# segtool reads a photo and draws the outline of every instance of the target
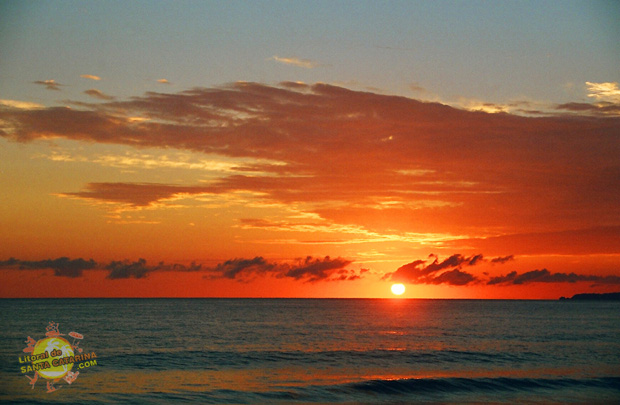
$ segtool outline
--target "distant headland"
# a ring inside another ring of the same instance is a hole
[[[604,293],[600,294],[596,293],[589,293],[575,294],[572,298],[560,297],[559,301],[560,300],[584,300],[607,301],[620,301],[620,292],[615,292],[611,293]]]

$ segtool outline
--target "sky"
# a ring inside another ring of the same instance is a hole
[[[406,298],[481,298],[552,299],[584,292],[620,291],[620,19],[618,1],[407,1],[217,2],[187,1],[23,2],[0,0],[0,297],[392,297],[391,284],[404,283]]]

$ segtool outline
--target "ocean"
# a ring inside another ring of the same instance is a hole
[[[210,403],[214,404],[297,403],[391,404],[414,403],[535,403],[620,403],[620,302],[498,300],[324,299],[0,299],[0,402],[38,404],[58,403],[129,404]],[[80,374],[70,385],[63,379],[51,385],[57,390],[47,393],[47,380],[41,377],[31,386],[35,372],[24,372],[27,338],[42,340],[51,321],[57,324],[55,329],[74,345],[93,357],[88,360],[75,355],[72,371]]]

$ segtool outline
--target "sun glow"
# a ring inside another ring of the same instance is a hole
[[[405,288],[404,284],[398,283],[399,284],[394,284],[391,286],[391,290],[393,294],[397,295],[401,295],[405,292]]]

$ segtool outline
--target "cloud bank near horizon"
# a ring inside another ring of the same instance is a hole
[[[309,256],[289,262],[268,261],[262,257],[258,256],[252,259],[237,258],[224,261],[212,267],[206,266],[193,262],[189,265],[160,262],[156,264],[148,264],[146,260],[141,258],[136,261],[126,260],[114,260],[110,262],[97,262],[92,259],[87,260],[82,258],[72,259],[65,257],[35,261],[28,261],[12,258],[0,262],[0,269],[5,269],[17,271],[40,270],[53,270],[54,276],[75,278],[82,277],[87,270],[108,270],[107,278],[112,280],[133,278],[138,279],[146,278],[150,274],[154,272],[203,272],[206,279],[228,279],[246,282],[256,277],[263,276],[272,276],[278,278],[290,278],[296,281],[313,283],[320,281],[351,281],[360,279],[365,271],[358,271],[347,268],[353,261],[342,258],[331,258],[327,256],[323,258],[314,258]]]
[[[143,257],[135,261],[127,260],[115,260],[108,262],[97,262],[92,259],[87,260],[82,258],[72,259],[65,257],[35,261],[28,261],[12,258],[0,262],[0,269],[18,271],[41,270],[53,270],[53,276],[75,278],[84,276],[84,271],[95,270],[104,270],[108,272],[106,278],[113,280],[134,278],[142,279],[154,272],[201,272],[206,280],[226,279],[249,282],[259,277],[289,278],[297,281],[310,283],[338,281],[355,281],[363,278],[368,269],[355,270],[348,268],[354,261],[342,258],[314,258],[309,256],[291,261],[270,261],[260,256],[251,259],[239,258],[226,260],[214,266],[207,266],[193,262],[189,265],[161,262],[149,265]],[[481,254],[469,256],[454,254],[441,261],[436,254],[431,254],[426,260],[418,259],[382,276],[381,281],[421,284],[447,285],[464,287],[483,284],[491,286],[506,286],[536,283],[569,283],[588,282],[594,285],[620,285],[620,276],[614,274],[604,275],[552,272],[546,269],[521,272],[514,271],[498,276],[489,276],[487,272],[475,274],[465,269],[486,263],[492,265],[501,265],[516,260],[512,255],[487,259]]]
[[[428,258],[433,259],[429,264],[428,260],[419,259],[398,268],[395,272],[388,273],[381,279],[392,281],[414,284],[443,284],[457,286],[461,286],[481,284],[502,286],[519,285],[534,283],[565,283],[588,282],[596,284],[620,284],[620,276],[614,275],[594,275],[558,272],[553,273],[546,269],[521,272],[513,271],[505,275],[497,276],[489,276],[486,272],[481,275],[477,275],[462,269],[486,263],[502,265],[515,260],[514,255],[487,259],[481,254],[467,257],[460,254],[455,254],[441,261],[437,255],[431,254]]]

